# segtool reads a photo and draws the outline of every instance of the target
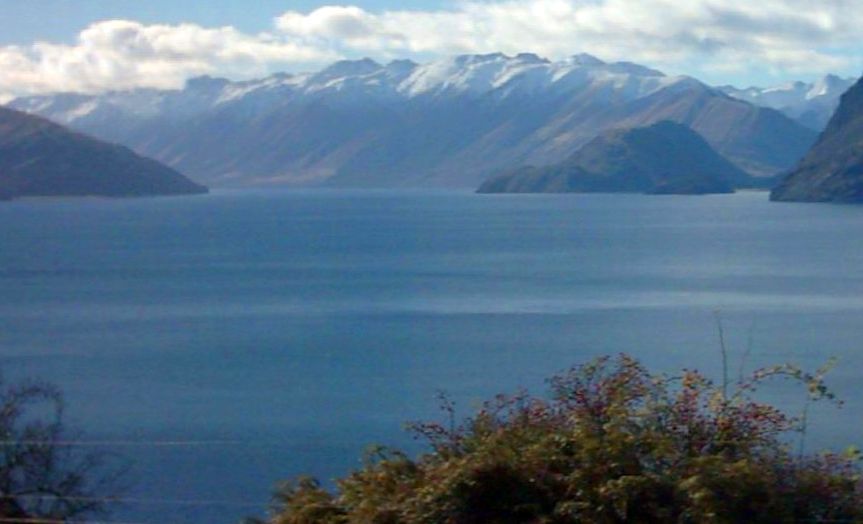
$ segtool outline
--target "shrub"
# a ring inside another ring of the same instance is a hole
[[[271,524],[354,523],[403,524],[614,523],[728,523],[863,522],[863,493],[857,465],[859,453],[810,455],[791,453],[788,434],[801,428],[804,421],[753,399],[757,386],[769,378],[780,376],[798,380],[808,388],[811,399],[834,399],[823,383],[823,373],[808,374],[787,365],[760,371],[729,390],[729,384],[715,384],[694,370],[675,377],[652,375],[637,361],[625,355],[615,359],[603,358],[550,379],[551,399],[536,398],[524,393],[496,397],[463,423],[454,425],[452,404],[443,403],[452,422],[412,424],[412,432],[429,443],[430,451],[416,459],[383,448],[375,451],[364,467],[337,481],[334,494],[308,478],[284,485],[278,493]]]

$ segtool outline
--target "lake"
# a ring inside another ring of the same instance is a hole
[[[734,371],[751,339],[750,367],[792,361],[813,369],[835,354],[840,360],[829,381],[848,404],[840,411],[826,405],[816,410],[809,448],[863,443],[863,207],[768,203],[766,193],[707,196],[576,195],[477,195],[459,191],[220,190],[203,197],[126,200],[31,200],[0,204],[0,364],[7,379],[34,377],[56,382],[67,395],[69,421],[84,431],[91,446],[120,454],[132,462],[132,488],[111,519],[144,524],[227,524],[263,511],[275,482],[304,472],[327,480],[359,465],[363,450],[373,442],[420,449],[402,427],[405,421],[438,417],[436,393],[446,391],[465,415],[483,398],[523,386],[541,394],[547,376],[598,355],[628,352],[660,372],[695,367],[715,375],[721,365],[716,317],[724,324]],[[804,393],[781,384],[765,393],[794,410]]]

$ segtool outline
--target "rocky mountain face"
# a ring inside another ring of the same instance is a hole
[[[511,55],[462,55],[421,65],[406,60],[382,65],[369,60],[339,62],[319,72],[295,75],[280,74],[261,80],[238,82],[203,77],[188,82],[184,89],[174,91],[140,90],[94,96],[66,94],[18,99],[12,102],[14,108],[35,113],[103,138],[122,143],[211,185],[304,184],[351,186],[440,186],[475,187],[490,174],[517,164],[545,165],[560,162],[605,130],[649,125],[667,119],[689,126],[732,162],[755,175],[770,175],[791,168],[814,141],[815,133],[772,109],[757,107],[687,77],[672,77],[634,63],[606,63],[585,54],[554,63],[532,54]]]
[[[819,140],[802,161],[771,193],[771,199],[777,201],[862,203],[863,199],[863,78],[842,95],[839,106]]]
[[[723,86],[718,88],[732,97],[747,101],[758,106],[773,108],[780,111],[801,124],[819,132],[823,130],[839,104],[840,96],[855,83],[855,78],[841,78],[835,75],[828,75],[815,82],[796,82],[767,88],[751,87],[744,89],[739,89],[732,86]]]
[[[562,163],[543,167],[524,167],[493,177],[481,185],[478,192],[489,193],[625,192],[659,194],[696,194],[733,192],[733,188],[750,184],[750,177],[711,148],[705,140],[686,126],[668,121],[663,121],[647,127],[607,131],[591,141]]]
[[[66,129],[45,119],[9,109],[0,107],[0,198],[9,199],[24,196],[100,196],[125,197],[204,193],[208,189],[189,180],[174,170],[155,161],[140,156],[123,146],[106,143]]]

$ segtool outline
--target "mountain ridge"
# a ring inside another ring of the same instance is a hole
[[[771,199],[775,201],[798,202],[818,202],[863,203],[863,77],[843,94],[838,108],[816,143],[795,169],[784,178],[771,194]]]
[[[630,62],[608,63],[583,53],[555,63],[530,53],[509,56],[498,53],[483,55],[463,55],[421,64],[403,60],[380,64],[371,60],[341,61],[314,73],[272,75],[264,79],[239,82],[203,77],[189,81],[183,90],[163,91],[147,89],[98,95],[61,95],[23,98],[10,105],[45,116],[101,138],[110,138],[213,185],[295,184],[374,187],[411,186],[476,187],[486,176],[510,165],[558,163],[605,130],[623,126],[636,127],[671,119],[690,126],[724,155],[753,174],[768,175],[791,168],[815,140],[815,134],[774,110],[761,108],[729,96],[690,77],[673,76]],[[782,141],[775,138],[781,128]]]
[[[646,127],[615,129],[602,133],[562,163],[543,167],[527,166],[503,173],[484,182],[478,189],[478,193],[503,193],[616,192],[662,194],[688,194],[731,193],[734,189],[750,182],[748,175],[713,150],[705,140],[687,126],[669,121],[662,121]]]
[[[841,78],[836,75],[829,74],[813,82],[798,81],[765,88],[752,86],[742,89],[727,85],[718,88],[730,96],[744,100],[759,106],[773,108],[800,123],[818,132],[823,131],[838,106],[840,96],[856,82],[855,78]]]
[[[105,143],[68,129],[42,118],[0,106],[0,199],[5,200],[28,196],[104,196],[115,197],[152,196],[205,193],[208,189],[193,182],[174,170],[151,159],[141,157],[124,146]]]

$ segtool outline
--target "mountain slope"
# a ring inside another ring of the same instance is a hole
[[[478,193],[522,192],[623,192],[677,194],[727,193],[733,191],[733,187],[748,182],[748,175],[715,152],[705,140],[686,126],[668,121],[663,121],[647,127],[607,131],[594,139],[561,164],[543,167],[526,167],[492,178],[480,186]]]
[[[175,171],[153,160],[142,158],[125,147],[101,142],[78,133],[71,132],[47,120],[20,112],[0,107],[0,195],[6,199],[25,196],[139,196],[204,193],[206,188],[192,182]]]
[[[524,164],[544,165],[559,162],[605,130],[673,120],[693,127],[719,152],[753,174],[770,175],[791,168],[814,141],[816,134],[775,111],[734,99],[689,77],[671,77],[634,63],[606,63],[585,54],[554,63],[532,54],[510,55],[463,55],[422,65],[404,60],[381,65],[369,60],[339,62],[319,72],[296,75],[279,74],[262,80],[237,82],[208,78],[195,79],[178,91],[139,90],[94,96],[60,95],[15,100],[13,106],[126,145],[213,185],[287,184],[323,184],[345,186],[476,186],[487,176],[508,166]]]
[[[863,79],[861,79],[842,96],[839,107],[819,140],[794,171],[789,174],[771,194],[771,199],[777,201],[820,202],[863,202]]]

